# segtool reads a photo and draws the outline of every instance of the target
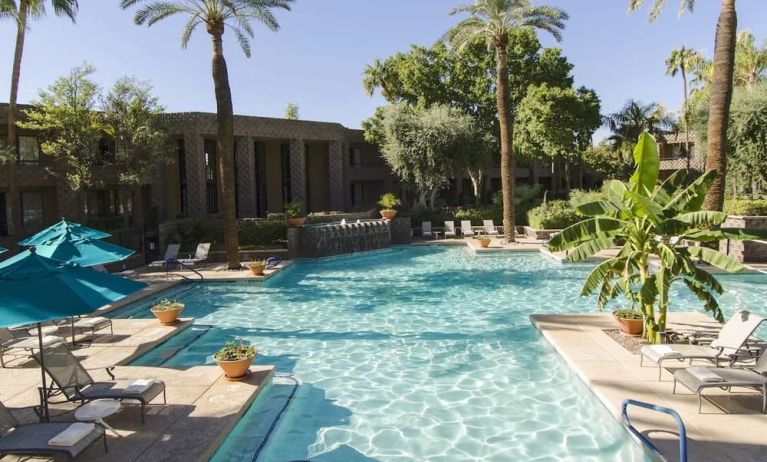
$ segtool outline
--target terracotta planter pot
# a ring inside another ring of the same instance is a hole
[[[184,305],[180,305],[177,309],[157,311],[153,309],[151,311],[160,322],[164,325],[172,325],[177,323],[180,314],[184,308]]]
[[[248,370],[256,356],[234,361],[222,361],[214,358],[214,359],[224,372],[227,379],[232,380],[241,380],[247,377]]]
[[[626,334],[631,335],[641,335],[643,332],[643,319],[630,319],[620,318],[616,317],[621,331]]]
[[[287,218],[287,222],[289,227],[298,227],[303,226],[306,220],[306,217],[300,217],[296,218]]]
[[[262,276],[264,275],[264,271],[266,268],[266,264],[261,264],[259,265],[253,265],[249,266],[249,267],[251,271],[254,276]]]
[[[395,210],[381,210],[380,213],[383,219],[387,220],[391,220],[392,219],[397,215],[397,211]]]
[[[481,239],[483,240],[479,240],[479,243],[482,248],[488,248],[490,244],[491,241],[489,240]]]

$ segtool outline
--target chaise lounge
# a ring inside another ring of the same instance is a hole
[[[20,424],[5,406],[0,402],[0,457],[7,455],[26,456],[62,456],[67,460],[72,460],[99,439],[103,440],[105,453],[108,451],[105,430],[102,425],[70,422],[52,422],[44,423]]]
[[[445,239],[449,238],[447,237],[455,238],[456,234],[455,225],[453,221],[445,221],[444,224],[445,224],[444,233]]]
[[[721,360],[726,360],[731,365],[744,358],[749,359],[755,359],[758,354],[758,349],[751,349],[746,345],[753,333],[765,319],[746,310],[742,310],[735,313],[719,332],[716,338],[708,345],[679,344],[657,345],[650,345],[642,347],[640,351],[640,367],[646,358],[658,366],[658,380],[661,379],[663,365],[664,361],[675,360],[682,362],[689,360],[691,365],[693,360],[698,359],[709,361],[718,366]]]
[[[708,388],[720,388],[730,391],[732,387],[745,388],[754,388],[761,389],[762,399],[762,413],[767,413],[767,354],[763,354],[752,369],[703,367],[692,367],[675,371],[673,375],[674,379],[673,393],[676,394],[676,384],[680,383],[698,396],[698,412],[701,413],[702,399],[702,392]]]
[[[432,230],[432,225],[430,221],[424,221],[422,223],[421,236],[425,238],[434,238],[435,236],[434,232]]]
[[[37,336],[30,336],[26,329],[18,329],[0,328],[0,366],[5,368],[5,356],[8,355],[16,357],[22,357],[29,356],[33,350],[39,348],[39,340]],[[61,337],[46,335],[42,340],[45,347],[64,342]]]
[[[461,232],[462,236],[467,237],[475,236],[475,234],[476,234],[472,228],[471,223],[469,220],[464,220],[462,221],[461,222]]]
[[[57,388],[45,398],[61,395],[65,398],[65,402],[86,402],[101,399],[112,399],[138,401],[141,406],[141,422],[144,422],[145,406],[162,392],[164,405],[166,401],[165,384],[161,381],[152,379],[144,380],[117,380],[97,382],[81,364],[77,358],[62,344],[45,349],[44,368],[53,381]],[[111,378],[115,379],[113,372],[114,367],[109,367],[105,370]],[[42,362],[38,351],[34,356],[37,361]]]

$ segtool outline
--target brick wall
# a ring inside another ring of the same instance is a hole
[[[720,251],[732,256],[739,261],[746,263],[760,263],[767,262],[767,243],[744,241],[725,240],[720,242]],[[730,216],[722,226],[726,228],[738,228],[767,230],[767,216]]]

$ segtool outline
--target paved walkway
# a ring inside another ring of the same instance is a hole
[[[557,351],[614,415],[620,420],[620,405],[624,399],[631,398],[673,408],[680,413],[687,427],[691,461],[754,462],[767,460],[767,415],[761,414],[761,395],[757,392],[746,390],[733,394],[720,390],[705,391],[702,413],[698,413],[697,397],[683,387],[679,388],[677,396],[672,394],[671,372],[663,371],[663,381],[658,382],[657,369],[653,364],[640,367],[639,356],[631,353],[603,332],[603,328],[616,328],[615,321],[610,314],[597,313],[576,315],[532,315],[532,322]],[[649,436],[670,460],[678,460],[678,443],[676,427],[669,416],[638,409],[631,409],[632,420],[640,431]],[[718,327],[716,323],[700,313],[669,313],[669,327],[688,330],[709,330]]]
[[[253,366],[249,378],[242,382],[227,382],[218,366],[200,366],[181,368],[127,366],[131,361],[192,324],[192,319],[187,319],[175,326],[161,326],[153,319],[114,319],[115,334],[98,334],[87,347],[72,350],[96,380],[110,380],[103,367],[117,365],[114,371],[117,379],[155,378],[165,381],[168,405],[162,405],[161,395],[147,409],[145,425],[140,423],[140,408],[126,403],[118,414],[107,418],[107,422],[118,430],[120,436],[108,435],[109,453],[104,453],[101,444],[94,444],[77,460],[114,462],[133,461],[207,461],[253,400],[270,380],[274,370],[274,366]],[[36,363],[21,359],[0,370],[0,400],[23,422],[37,421],[31,407],[39,403],[37,389],[40,385],[40,371]],[[73,405],[59,404],[50,407],[55,420],[73,420]],[[10,456],[1,460],[18,460]]]

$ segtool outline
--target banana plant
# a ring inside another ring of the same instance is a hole
[[[591,271],[582,288],[582,297],[598,293],[597,307],[602,310],[610,300],[622,295],[639,303],[644,316],[644,336],[652,343],[660,343],[665,330],[670,286],[677,282],[683,284],[698,297],[705,309],[719,322],[725,321],[716,296],[724,291],[715,277],[697,264],[697,260],[729,272],[744,271],[744,265],[727,255],[709,246],[724,239],[747,240],[767,238],[767,231],[723,228],[727,213],[702,210],[704,199],[717,174],[714,170],[698,176],[684,170],[679,170],[659,184],[659,159],[656,141],[648,132],[640,136],[634,152],[635,171],[628,184],[615,180],[608,183],[606,199],[578,206],[577,211],[587,219],[567,228],[550,240],[549,248],[554,251],[568,251],[567,261],[581,261],[603,250],[619,247],[616,255],[601,262]]]

